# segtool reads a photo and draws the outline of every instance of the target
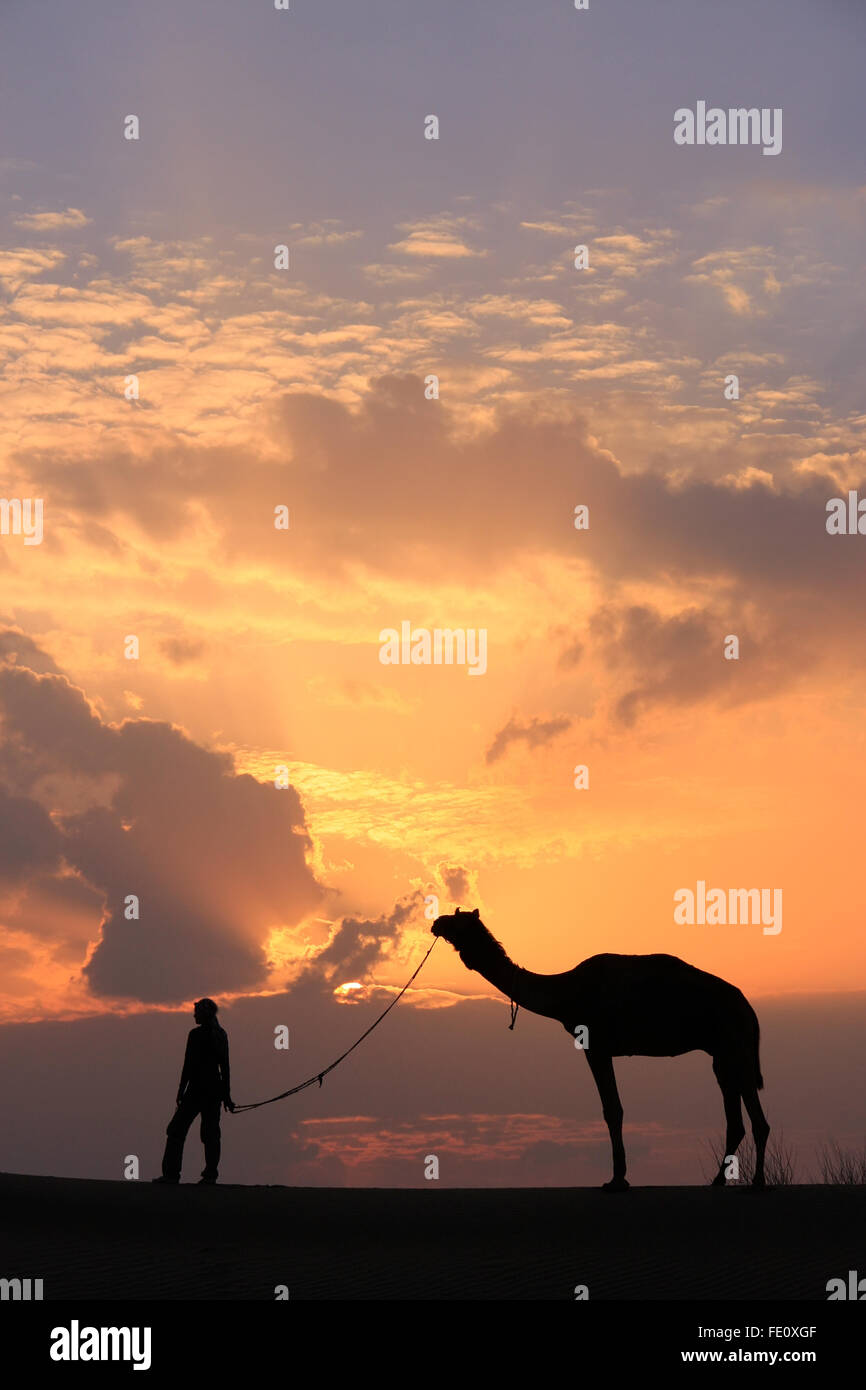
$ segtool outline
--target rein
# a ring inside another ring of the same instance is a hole
[[[321,1087],[324,1077],[336,1068],[379,1024],[396,1004],[418,975],[438,941],[437,937],[411,977],[383,1012],[347,1050],[326,1068],[294,1087],[276,1096],[263,1101],[235,1106],[234,1113],[246,1111],[276,1102],[293,1095],[316,1083]]]

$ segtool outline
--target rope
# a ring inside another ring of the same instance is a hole
[[[316,1083],[321,1087],[323,1078],[334,1069],[376,1028],[395,1005],[413,982],[426,962],[437,942],[436,938],[418,967],[407,982],[382,1013],[346,1051],[326,1068],[294,1087],[276,1096],[264,1101],[242,1105],[235,1105],[234,1113],[251,1110],[275,1102],[293,1095]]]
[[[515,1004],[513,1000],[510,1001],[511,1021],[509,1025],[509,1030],[514,1030],[517,1015],[519,1007],[519,1005]]]

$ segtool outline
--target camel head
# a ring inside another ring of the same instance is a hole
[[[441,916],[434,921],[431,930],[434,935],[446,939],[458,953],[464,965],[471,970],[477,970],[485,950],[489,953],[491,938],[490,934],[480,918],[478,908],[471,911],[456,910],[453,914]]]

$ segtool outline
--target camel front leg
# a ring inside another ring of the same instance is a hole
[[[605,1191],[624,1191],[630,1187],[626,1179],[626,1161],[622,1133],[623,1111],[616,1083],[612,1057],[608,1055],[598,1055],[587,1050],[585,1054],[597,1087],[602,1104],[603,1113],[611,1139],[613,1162],[613,1176],[610,1182],[602,1184]]]

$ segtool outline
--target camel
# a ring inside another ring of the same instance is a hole
[[[755,1147],[754,1188],[763,1188],[766,1143],[770,1130],[756,1092],[764,1087],[759,1064],[759,1025],[755,1012],[741,992],[727,982],[668,954],[626,955],[604,953],[590,957],[569,971],[544,976],[518,967],[484,925],[477,909],[437,917],[430,930],[453,945],[466,968],[479,973],[515,1004],[536,1014],[558,1020],[572,1037],[582,1025],[586,1030],[585,1054],[600,1097],[612,1145],[613,1178],[602,1186],[609,1192],[627,1191],[626,1160],[622,1134],[623,1113],[613,1066],[614,1056],[677,1056],[693,1050],[704,1050],[713,1058],[713,1070],[722,1092],[726,1119],[725,1155],[711,1186],[722,1187],[726,1184],[726,1164],[745,1136],[741,1099],[750,1117]]]

